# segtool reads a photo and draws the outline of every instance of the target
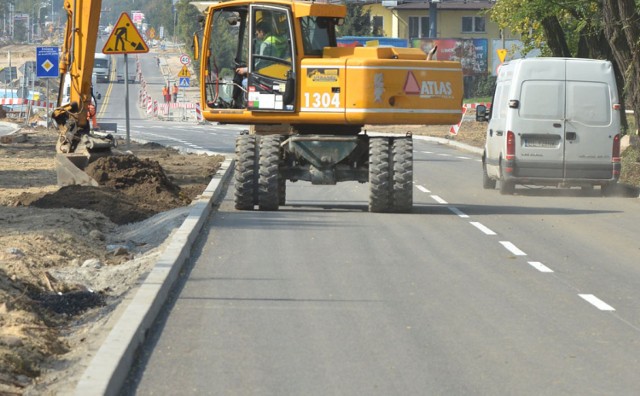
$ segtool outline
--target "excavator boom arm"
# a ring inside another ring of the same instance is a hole
[[[67,21],[60,65],[61,76],[57,107],[54,111],[53,117],[61,130],[61,140],[76,140],[83,134],[87,133],[89,129],[89,123],[87,119],[88,108],[92,98],[92,74],[98,35],[98,29],[102,0],[65,0],[63,7],[67,14]],[[59,152],[75,152],[75,144],[69,141],[58,144]],[[63,95],[65,81],[70,82],[69,101],[68,105],[61,103]],[[72,135],[76,139],[69,139]]]

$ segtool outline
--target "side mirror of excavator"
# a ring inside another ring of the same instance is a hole
[[[199,60],[200,54],[200,46],[198,33],[202,32],[200,30],[199,32],[195,32],[193,36],[193,42],[192,46],[193,52],[193,59],[195,60]]]

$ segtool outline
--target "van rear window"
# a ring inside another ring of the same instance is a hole
[[[524,118],[535,119],[544,119],[557,120],[563,118],[564,106],[564,82],[560,81],[551,81],[529,80],[522,83],[520,106],[520,116]]]
[[[567,84],[567,119],[571,121],[593,126],[605,126],[610,124],[612,116],[611,113],[612,105],[610,101],[610,96],[609,87],[606,83],[596,82],[569,81]]]

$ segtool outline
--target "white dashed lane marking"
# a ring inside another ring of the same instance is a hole
[[[529,261],[528,264],[529,264],[541,272],[550,273],[555,272],[540,262],[533,261]]]
[[[420,185],[415,186],[421,191],[425,193],[430,193],[431,191],[424,187]]]
[[[615,311],[615,309],[611,306],[606,303],[595,296],[591,294],[579,294],[579,296],[597,308],[603,311]]]
[[[450,206],[451,207],[448,207],[449,210],[461,218],[469,218],[469,215],[466,214],[458,209],[458,208]]]
[[[526,253],[521,250],[518,248],[512,243],[508,241],[500,241],[500,245],[501,244],[508,250],[513,254],[517,256],[526,256]]]
[[[473,221],[469,223],[487,235],[497,235],[495,232],[490,229],[479,222],[473,222]]]
[[[443,199],[437,195],[431,195],[431,198],[437,202],[441,204],[447,204],[447,202]]]

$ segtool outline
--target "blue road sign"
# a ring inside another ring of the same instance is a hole
[[[190,84],[190,78],[186,77],[180,77],[179,80],[179,87],[184,88],[188,88]]]
[[[36,47],[36,77],[59,77],[59,47]]]

